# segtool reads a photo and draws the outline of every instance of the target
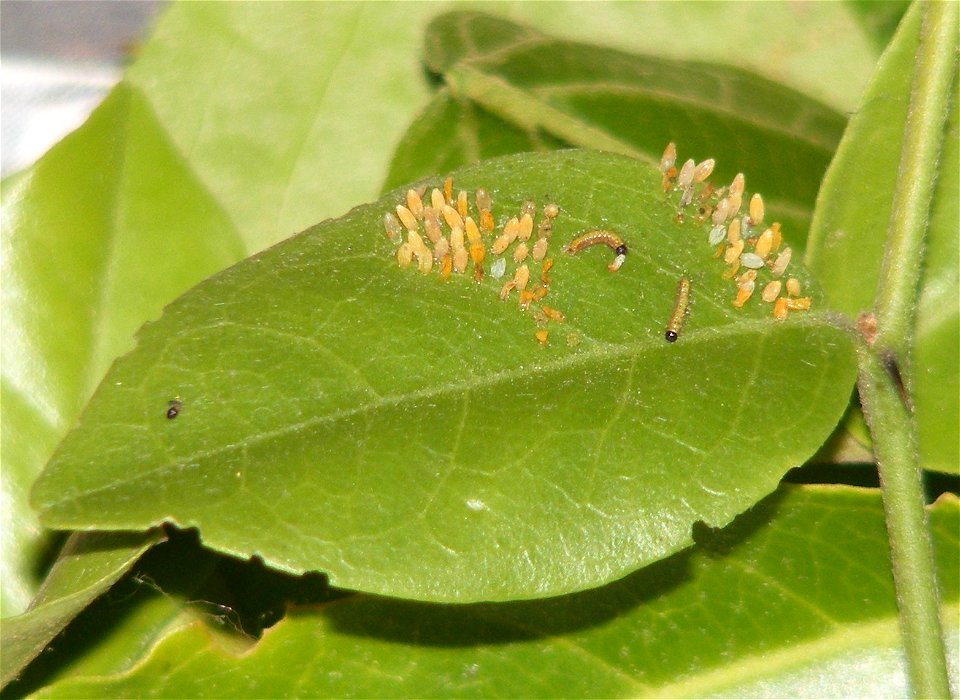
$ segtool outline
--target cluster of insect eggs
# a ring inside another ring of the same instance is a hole
[[[548,321],[562,322],[565,318],[561,312],[541,303],[548,292],[553,259],[547,257],[554,219],[561,213],[557,204],[549,203],[544,206],[538,223],[535,203],[529,200],[523,203],[518,214],[506,220],[498,230],[493,216],[491,195],[484,189],[477,189],[472,196],[463,189],[454,196],[453,179],[447,177],[442,188],[433,188],[428,195],[426,187],[407,190],[405,201],[383,216],[384,231],[390,240],[399,244],[394,253],[400,268],[415,267],[425,275],[437,268],[440,279],[446,280],[453,274],[464,274],[472,266],[473,281],[480,283],[486,274],[497,281],[506,277],[499,291],[500,300],[507,301],[513,292],[518,292],[520,310],[527,310],[534,301],[539,303],[533,310],[538,327],[535,337],[542,345],[547,343],[548,335],[545,327]],[[516,265],[511,276],[507,276],[508,258]],[[535,275],[531,270],[531,264],[541,266]],[[484,263],[492,257],[488,274]]]
[[[771,279],[765,283],[759,295],[763,302],[773,304],[773,317],[778,320],[786,319],[790,311],[809,310],[812,299],[801,296],[800,282],[792,276],[782,281],[791,260],[792,250],[787,246],[781,249],[782,237],[779,222],[764,226],[765,208],[762,196],[758,192],[749,199],[746,213],[742,214],[745,180],[743,173],[738,173],[727,187],[714,188],[707,180],[714,169],[715,161],[710,158],[698,164],[690,158],[678,170],[676,166],[677,155],[675,143],[670,142],[664,151],[660,163],[664,191],[679,190],[678,218],[683,220],[683,211],[696,201],[698,205],[696,219],[704,221],[709,218],[711,226],[708,236],[708,244],[715,248],[715,257],[722,257],[725,265],[723,278],[734,281],[736,289],[732,302],[735,308],[742,308],[758,288],[758,273],[765,270]]]

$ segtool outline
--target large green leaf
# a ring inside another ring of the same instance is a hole
[[[404,195],[399,190],[254,257],[196,287],[140,332],[137,349],[116,363],[84,415],[39,480],[33,497],[46,525],[61,528],[142,528],[165,520],[199,528],[205,544],[228,553],[262,556],[271,565],[294,571],[321,569],[336,586],[422,599],[460,601],[538,597],[599,585],[687,546],[696,521],[720,526],[773,490],[785,471],[810,456],[832,430],[843,411],[855,374],[849,331],[816,311],[817,293],[801,269],[790,269],[814,294],[814,311],[775,323],[770,306],[754,298],[741,310],[732,307],[734,289],[705,239],[708,224],[679,224],[656,169],[623,157],[589,152],[564,151],[494,160],[456,175],[457,187],[489,189],[501,224],[527,197],[548,191],[561,210],[550,240],[555,261],[546,302],[566,314],[566,323],[550,322],[547,346],[534,341],[536,311],[497,299],[501,282],[487,276],[480,286],[458,274],[446,282],[398,267],[381,219]],[[618,231],[632,250],[621,271],[606,271],[613,252],[591,248],[575,257],[559,252],[563,243],[598,225]],[[679,343],[666,344],[663,334],[681,275],[693,282],[690,317]],[[182,407],[173,421],[164,415],[175,396]]]
[[[919,4],[908,13],[883,58],[827,174],[819,198],[806,259],[822,283],[831,306],[852,316],[872,308],[880,273],[909,100],[914,60],[920,36]],[[957,261],[960,254],[960,235],[956,221],[960,220],[960,150],[958,146],[958,106],[954,98],[946,128],[927,234],[927,243],[913,343],[914,354],[908,373],[918,422],[922,467],[956,473],[960,468],[960,446],[956,429],[960,422],[960,368],[956,359],[960,356],[960,289]]]
[[[26,503],[27,489],[102,377],[103,368],[130,343],[130,333],[189,285],[241,256],[375,195],[385,173],[392,148],[430,93],[420,60],[422,36],[429,18],[451,6],[442,2],[390,4],[274,3],[174,3],[165,11],[125,77],[126,83],[92,121],[21,176],[3,182],[3,419],[0,482],[4,499],[0,565],[2,613],[22,612],[35,591],[47,538]],[[568,3],[483,3],[487,11],[503,13],[561,36],[682,57],[733,60],[823,99],[840,110],[852,107],[850,86],[866,82],[874,54],[851,12],[839,5],[809,9],[773,4],[763,6],[624,3],[583,7]],[[111,252],[112,241],[126,241],[123,212],[142,212],[136,238],[144,257],[140,264]],[[138,286],[101,297],[90,291],[112,287],[110,275],[141,281]],[[687,41],[664,42],[661,37],[682,21]],[[97,336],[97,359],[76,372],[90,352],[86,338]],[[38,310],[29,332],[19,327],[22,309]],[[118,213],[100,226],[91,224],[93,210]],[[160,149],[132,147],[144,138]],[[126,94],[138,105],[125,116]],[[173,202],[153,211],[154,202],[166,197]],[[85,319],[96,319],[96,328],[79,329]],[[39,228],[65,219],[65,228]],[[24,376],[36,379],[23,394]],[[737,38],[735,55],[730,55],[730,38]]]
[[[599,697],[903,697],[908,694],[880,498],[875,491],[836,487],[794,487],[766,500],[723,531],[699,533],[698,547],[604,588],[545,601],[490,605],[442,606],[357,596],[322,606],[295,609],[253,648],[238,654],[227,649],[200,622],[167,637],[137,666],[125,672],[101,675],[89,673],[66,678],[41,692],[44,697]],[[953,678],[957,679],[958,539],[960,524],[956,498],[943,498],[930,513],[941,579]]]
[[[3,620],[0,684],[4,686],[30,662],[78,614],[119,579],[149,547],[160,539],[159,532],[152,531],[147,533],[75,533],[68,541],[61,556],[51,570],[29,610],[21,615]]]
[[[602,149],[656,162],[668,141],[678,141],[682,151],[716,158],[718,180],[729,180],[742,168],[749,183],[761,182],[768,205],[791,233],[794,246],[803,243],[820,181],[843,131],[845,117],[810,98],[741,69],[621,53],[612,49],[553,39],[531,29],[482,14],[456,13],[440,16],[431,23],[426,40],[428,61],[464,102],[453,101],[442,92],[409,131],[393,163],[388,181],[391,185],[432,173],[437,165],[459,165],[468,159],[538,146],[548,137],[571,145]],[[510,126],[498,130],[489,123],[497,117]],[[450,134],[440,141],[437,134]]]

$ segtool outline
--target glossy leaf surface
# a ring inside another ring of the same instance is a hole
[[[908,694],[898,637],[895,595],[887,567],[888,551],[879,496],[875,492],[841,487],[784,488],[723,531],[701,531],[697,547],[603,588],[552,600],[494,605],[444,606],[356,596],[325,605],[294,610],[253,648],[237,655],[226,648],[199,622],[166,638],[139,665],[126,673],[80,675],[55,684],[40,694],[46,697],[186,696],[195,697],[297,696],[336,697],[902,697]],[[941,580],[954,683],[957,677],[958,532],[960,528],[956,498],[944,498],[930,512]]]
[[[210,273],[293,232],[377,195],[393,146],[431,91],[421,65],[422,36],[428,20],[450,6],[440,2],[367,5],[319,3],[174,3],[159,17],[152,36],[142,44],[121,88],[89,123],[27,172],[3,182],[3,420],[0,480],[4,501],[0,565],[2,615],[23,611],[39,584],[36,565],[48,539],[25,500],[28,488],[101,379],[106,365],[129,345],[133,330],[183,290]],[[736,40],[736,61],[821,98],[838,109],[852,108],[851,87],[867,81],[874,54],[854,15],[842,5],[805,8],[773,4],[754,7],[625,3],[591,6],[545,3],[484,4],[485,11],[502,13],[559,35],[623,48],[710,60],[731,60],[730,39]],[[663,43],[681,20],[687,41]],[[133,238],[146,255],[123,255]],[[110,277],[138,280],[133,289],[110,281]],[[131,93],[136,110],[122,107]],[[167,196],[174,203],[152,209]],[[95,354],[87,338],[97,336]]]
[[[853,316],[872,307],[878,283],[908,107],[914,59],[920,35],[919,4],[908,13],[883,58],[825,178],[806,259],[823,284],[830,306]],[[930,165],[939,169],[930,214],[913,342],[913,357],[908,370],[918,424],[922,467],[956,473],[960,470],[960,445],[957,428],[960,423],[960,309],[960,274],[957,263],[960,252],[960,203],[960,150],[958,146],[958,106],[955,98],[945,128],[940,163]]]
[[[784,472],[810,456],[837,424],[852,385],[855,363],[847,331],[816,311],[816,291],[799,267],[790,269],[814,296],[814,310],[774,323],[770,305],[754,298],[740,311],[732,307],[734,288],[705,240],[707,224],[679,224],[655,169],[620,156],[567,151],[494,160],[455,176],[456,188],[489,189],[499,223],[544,191],[561,208],[550,239],[549,295],[542,302],[566,314],[565,323],[539,321],[549,335],[543,347],[533,338],[543,309],[518,309],[517,294],[500,302],[500,282],[487,275],[480,286],[456,273],[447,281],[398,267],[381,218],[403,198],[399,191],[253,257],[198,286],[140,332],[137,350],[116,363],[83,418],[40,478],[33,496],[46,525],[67,528],[140,528],[165,520],[199,528],[205,545],[242,556],[261,554],[270,565],[293,571],[320,569],[336,586],[421,599],[459,601],[540,597],[599,585],[687,546],[694,522],[722,525],[774,489]],[[559,251],[564,242],[598,225],[619,232],[631,250],[620,272],[607,272],[614,253],[599,245],[574,256]],[[663,336],[680,276],[690,278],[694,291],[681,340],[669,345]],[[165,415],[174,398],[182,403],[174,420]]]
[[[3,621],[0,685],[6,685],[60,632],[85,608],[119,579],[147,549],[161,538],[158,532],[143,533],[79,533],[72,535],[28,611],[20,615]]]
[[[436,18],[430,25],[426,39],[427,57],[432,69],[442,74],[459,102],[441,93],[408,133],[394,161],[388,182],[394,184],[438,171],[437,165],[449,165],[453,155],[471,159],[522,147],[528,150],[551,147],[553,141],[625,154],[657,162],[668,141],[678,142],[682,160],[715,158],[718,184],[728,182],[741,169],[747,176],[748,187],[761,189],[768,205],[791,233],[794,245],[803,245],[819,182],[845,125],[842,115],[801,94],[737,68],[629,54],[605,48],[554,39],[526,27],[477,13],[453,13]],[[497,118],[506,125],[498,130],[490,125]]]

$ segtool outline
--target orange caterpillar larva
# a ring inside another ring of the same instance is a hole
[[[599,244],[605,245],[615,251],[616,256],[613,262],[608,265],[608,269],[612,272],[617,271],[626,260],[628,249],[623,240],[616,234],[607,230],[593,230],[577,237],[564,248],[565,252],[575,254],[588,247]]]

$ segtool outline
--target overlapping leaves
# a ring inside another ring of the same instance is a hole
[[[807,415],[797,408],[810,395],[791,386],[796,381],[807,383],[794,372],[807,362],[845,354],[846,339],[831,326],[833,320],[820,315],[811,316],[808,323],[801,323],[784,331],[773,327],[772,335],[769,320],[751,308],[738,315],[726,308],[726,318],[720,307],[729,304],[729,290],[713,284],[718,280],[695,279],[696,296],[690,323],[682,339],[692,344],[674,348],[673,364],[664,361],[662,346],[639,338],[658,336],[663,319],[668,312],[676,275],[696,269],[705,262],[697,257],[703,252],[696,247],[701,240],[654,237],[658,245],[641,244],[631,235],[631,258],[619,275],[624,275],[640,261],[653,270],[614,290],[598,283],[611,280],[602,268],[598,253],[589,259],[596,265],[596,279],[579,274],[584,271],[575,265],[563,271],[565,280],[573,283],[563,301],[589,312],[583,317],[572,319],[569,328],[587,328],[597,334],[592,338],[583,333],[577,336],[588,341],[568,353],[572,360],[562,360],[566,333],[552,327],[551,347],[542,351],[533,341],[530,322],[490,297],[491,288],[486,289],[487,299],[478,308],[469,305],[477,300],[465,291],[468,287],[448,287],[441,292],[438,287],[423,287],[416,280],[426,281],[415,276],[403,277],[400,285],[381,284],[389,270],[398,273],[386,256],[380,257],[386,250],[357,248],[357,238],[379,228],[376,218],[367,212],[355,212],[339,223],[326,225],[312,235],[322,255],[328,255],[326,262],[317,267],[301,266],[301,272],[311,269],[316,273],[308,284],[293,284],[290,267],[282,266],[273,270],[278,274],[266,282],[281,281],[280,290],[304,296],[303,307],[295,310],[306,312],[297,318],[295,313],[284,314],[297,305],[285,307],[265,292],[259,296],[262,305],[241,313],[232,299],[223,310],[225,315],[237,314],[248,324],[247,329],[259,326],[258,316],[262,309],[281,315],[281,332],[263,346],[266,349],[259,357],[256,350],[240,357],[229,357],[229,350],[250,351],[251,346],[263,343],[263,337],[256,337],[259,330],[252,330],[249,337],[242,337],[244,329],[238,328],[225,346],[216,341],[204,348],[204,331],[214,332],[213,328],[196,328],[191,322],[216,316],[215,311],[204,315],[202,300],[220,303],[215,295],[193,297],[193,302],[182,302],[171,319],[161,320],[153,330],[147,330],[144,335],[160,342],[148,347],[169,349],[153,365],[142,353],[133,364],[120,364],[134,376],[128,384],[140,386],[131,394],[134,398],[124,404],[123,409],[133,408],[133,417],[127,416],[127,428],[139,423],[144,430],[135,439],[144,440],[144,435],[158,437],[168,447],[171,432],[167,429],[188,422],[186,431],[194,433],[180,442],[180,447],[192,448],[191,454],[206,459],[202,449],[209,446],[205,439],[216,434],[212,421],[219,415],[226,436],[241,433],[260,422],[277,421],[279,425],[290,418],[308,416],[329,397],[306,396],[320,385],[300,382],[306,376],[295,367],[300,359],[326,366],[321,375],[335,378],[335,386],[357,391],[354,396],[369,398],[371,389],[376,390],[378,386],[364,386],[360,372],[344,377],[336,375],[351,366],[363,366],[383,361],[397,382],[408,387],[410,380],[455,387],[435,394],[429,390],[422,401],[405,402],[403,398],[396,404],[403,408],[394,413],[397,421],[387,420],[388,429],[379,441],[369,441],[379,454],[361,455],[356,443],[350,441],[358,436],[369,436],[385,423],[381,413],[375,421],[359,419],[362,413],[337,424],[346,427],[346,435],[331,435],[331,442],[322,449],[328,453],[338,452],[365,465],[380,457],[400,455],[392,464],[379,464],[363,483],[382,493],[392,494],[391,501],[372,504],[356,493],[337,491],[338,480],[342,486],[347,477],[343,474],[303,468],[306,463],[313,464],[308,455],[317,447],[310,443],[309,430],[303,431],[304,441],[283,444],[277,449],[265,450],[262,453],[242,455],[244,463],[253,467],[240,473],[255,476],[240,489],[246,497],[256,494],[252,501],[266,501],[262,506],[255,503],[245,512],[239,509],[234,480],[237,474],[229,471],[223,461],[212,471],[204,470],[216,461],[165,462],[154,475],[139,472],[139,464],[128,470],[126,484],[110,484],[102,491],[87,489],[91,482],[70,485],[62,504],[65,507],[54,516],[87,527],[100,527],[111,523],[133,523],[134,528],[172,516],[166,506],[193,489],[192,497],[178,503],[179,513],[200,513],[212,527],[203,529],[214,534],[213,543],[226,551],[244,554],[258,551],[257,532],[233,532],[240,535],[239,540],[227,541],[220,535],[242,523],[244,516],[252,520],[268,534],[271,529],[286,528],[286,539],[294,545],[280,552],[280,559],[271,559],[272,563],[294,569],[322,566],[325,563],[313,557],[325,543],[304,543],[311,535],[312,521],[302,528],[304,516],[315,517],[316,512],[297,504],[292,509],[285,507],[298,498],[321,499],[333,493],[335,505],[361,505],[349,513],[333,512],[334,524],[329,529],[354,539],[350,529],[383,523],[383,509],[404,503],[400,487],[409,482],[410,466],[417,459],[434,467],[438,462],[440,474],[456,474],[461,465],[457,460],[471,449],[493,451],[494,458],[505,455],[540,469],[555,455],[557,464],[547,464],[548,480],[535,478],[540,472],[528,478],[521,485],[533,484],[528,494],[508,483],[514,492],[493,488],[500,501],[498,505],[522,504],[522,498],[544,499],[544,510],[555,505],[574,511],[596,503],[597,490],[588,488],[586,494],[580,492],[587,486],[592,486],[596,481],[583,482],[583,471],[575,469],[568,475],[562,468],[569,465],[571,450],[560,449],[564,444],[573,444],[573,452],[586,449],[573,439],[596,438],[592,444],[603,457],[625,462],[627,467],[644,464],[644,457],[653,450],[671,456],[670,439],[693,437],[689,443],[695,447],[700,436],[695,434],[703,427],[728,431],[720,438],[720,445],[712,447],[724,456],[720,463],[727,471],[714,469],[703,460],[704,471],[692,474],[682,459],[668,464],[651,481],[661,494],[676,495],[685,506],[690,486],[714,488],[718,483],[713,480],[733,474],[732,490],[723,496],[727,504],[716,508],[705,501],[695,504],[701,510],[683,514],[679,522],[669,520],[662,528],[660,520],[644,520],[651,516],[650,510],[634,514],[634,520],[620,519],[626,527],[655,526],[654,535],[643,545],[653,544],[649,552],[659,552],[654,558],[660,557],[672,547],[681,547],[697,512],[710,523],[724,523],[739,509],[753,502],[771,488],[786,464],[802,460],[810,445],[821,439],[830,409],[820,406]],[[395,162],[394,181],[397,184],[429,172],[444,172],[464,162],[480,157],[530,148],[556,148],[565,142],[541,128],[512,127],[481,104],[451,99],[447,90],[434,102],[432,115],[427,114],[405,140]],[[203,121],[192,123],[193,112],[187,113],[182,121],[188,127],[173,141],[192,153],[190,144],[206,144],[210,149],[202,152],[198,170],[211,182],[233,221],[242,221],[245,237],[261,240],[258,236],[276,237],[282,221],[292,220],[310,208],[309,196],[295,196],[296,203],[287,195],[317,186],[308,168],[299,168],[291,178],[295,184],[280,200],[272,196],[273,189],[257,189],[256,203],[248,201],[229,169],[224,170],[217,145],[230,142],[230,131],[205,130]],[[432,494],[431,508],[416,513],[422,521],[431,523],[435,536],[415,553],[417,557],[451,532],[467,548],[489,543],[496,549],[505,542],[501,538],[482,539],[492,532],[495,535],[512,528],[477,527],[469,520],[473,513],[490,513],[483,510],[491,501],[476,497],[452,502],[457,507],[434,507],[445,495],[464,496],[470,483],[447,478]],[[272,694],[281,692],[282,685],[275,685],[262,674],[270,674],[272,670],[285,670],[302,662],[304,650],[313,648],[320,622],[315,615],[295,616],[275,631],[276,647],[268,643],[259,649],[260,654],[249,656],[250,665],[242,670],[246,679],[257,677],[256,686]],[[516,674],[512,671],[496,672],[475,682],[471,681],[481,669],[441,647],[428,650],[440,654],[432,659],[416,656],[419,667],[437,669],[435,677],[448,680],[441,694],[449,694],[450,687],[466,694],[472,688],[488,694],[497,688],[515,694],[537,692],[538,688],[527,688],[513,683]],[[374,618],[370,618],[363,606],[370,602],[359,598],[360,607],[343,606],[348,626],[358,621],[365,637],[356,637],[357,626],[352,627],[344,639],[329,637],[338,654],[355,649],[358,668],[369,670],[372,664],[391,660],[385,649],[378,647],[374,628],[398,611],[385,602],[387,610],[374,607]],[[584,678],[594,678],[597,683],[612,681],[610,692],[638,693],[642,687],[672,688],[674,692],[747,692],[747,686],[717,686],[711,682],[709,673],[695,676],[693,685],[675,686],[661,682],[643,685],[645,682],[629,675],[633,668],[620,677],[614,671],[616,662],[591,668],[584,666]],[[131,675],[107,681],[111,688],[176,688],[185,693],[184,677],[175,674],[163,678],[153,673],[168,655],[172,660],[184,653],[192,642],[186,638],[199,630],[175,636],[158,649],[141,676]],[[747,150],[775,163],[777,154],[765,152],[762,138],[733,157],[724,157],[723,129],[706,128],[704,145],[689,141],[689,133],[675,136],[692,156],[721,155],[720,172],[742,166],[749,174],[754,174],[741,156]],[[799,649],[810,649],[833,660],[829,674],[832,683],[846,678],[854,678],[854,687],[862,688],[863,678],[850,671],[878,656],[857,651],[845,655],[834,642],[838,640],[828,632],[819,638],[806,636],[812,647],[804,647],[801,641]],[[299,688],[338,694],[336,682],[347,682],[352,688],[369,688],[374,693],[377,677],[394,693],[401,678],[361,670],[358,674],[321,679],[305,676]],[[342,342],[346,361],[342,363],[324,350],[321,343],[306,352],[301,347],[304,326],[325,327],[342,323],[345,334],[353,334]],[[791,204],[780,198],[780,175],[770,171],[761,183],[760,178],[751,177],[751,184],[760,184],[770,200],[771,210],[779,209],[779,218],[792,223],[792,216],[798,216],[797,222],[809,217],[810,203],[798,201]],[[226,673],[225,686],[212,678],[192,687],[195,694],[212,693],[219,687],[228,693],[230,673],[238,670],[232,658],[224,658],[219,649],[206,648],[207,638],[200,632],[197,650],[206,662]],[[804,679],[803,672],[772,673],[772,684],[763,685],[758,691],[768,695],[792,692],[789,689],[806,688],[801,694],[813,694],[811,683],[823,678],[819,661],[808,665],[816,671]],[[797,554],[823,551],[821,542],[813,533],[819,517],[804,527],[802,536],[776,547],[778,557],[775,569],[778,575],[782,572],[783,552],[792,551],[791,559]],[[507,576],[486,577],[473,590],[451,589],[455,596],[463,596],[463,600],[478,596],[478,589],[500,586],[512,586],[514,596],[517,590],[524,590],[521,597],[530,595],[532,577],[517,577],[507,570]],[[668,426],[665,440],[661,443],[651,434],[638,439],[633,433],[639,425],[640,432],[648,429],[638,422],[625,425],[610,419],[639,407],[639,415],[652,417]],[[173,423],[165,423],[160,416],[172,392],[180,393],[182,376],[202,377],[197,385],[186,385],[184,403],[186,412]],[[495,649],[493,652],[481,647],[496,667],[497,662],[505,665],[501,668],[516,669],[517,658],[522,658],[525,651],[512,645]],[[883,638],[882,653],[896,658],[896,643],[892,618],[868,628]],[[86,678],[65,689],[54,689],[54,692],[103,694],[103,681]],[[110,348],[123,345],[129,331],[111,332],[110,341],[96,345],[99,362],[110,361]],[[750,80],[741,114],[756,109],[762,112],[762,100],[754,101],[751,92],[763,93],[770,84]],[[765,654],[771,647],[787,648],[796,640],[773,641],[776,636],[792,628],[792,624],[769,625],[772,636],[768,642],[760,641],[761,652]],[[224,49],[222,56],[246,55],[259,52],[250,42],[231,43],[229,40],[218,44]],[[504,371],[501,387],[510,382],[509,388],[495,395],[496,380],[490,385],[483,384],[483,373],[503,365],[510,368]],[[494,348],[500,348],[500,356],[475,351],[478,346],[469,336],[481,330],[487,339],[494,338]],[[95,411],[85,424],[94,427],[99,419],[108,414],[108,424],[121,412],[120,401],[106,400],[108,408],[99,414]],[[638,147],[637,154],[648,158],[661,150],[666,139],[662,133]],[[561,431],[573,425],[572,438],[563,444],[552,426],[546,430],[543,423],[558,410],[562,414],[557,422]],[[163,119],[176,114],[184,101],[174,97],[177,93],[174,88],[165,93]],[[294,469],[294,478],[290,479],[291,473],[266,474],[264,464],[278,458],[283,465],[300,465]],[[820,558],[811,566],[825,581],[847,569],[842,565],[828,570]],[[629,482],[623,492],[600,494],[621,505],[636,497]],[[499,430],[493,435],[477,434],[476,425],[486,421],[490,413],[476,410],[481,405],[495,416],[490,423]],[[403,677],[412,679],[411,694],[430,695],[431,687],[419,682],[419,677],[404,670]],[[152,67],[139,72],[139,87],[151,88],[156,68],[162,61],[154,61]],[[362,544],[354,550],[363,556],[384,548],[390,539]],[[533,645],[531,659],[542,660],[554,648],[552,643]],[[635,221],[622,223],[631,234],[650,222],[648,210]],[[803,666],[803,653],[777,656],[793,669]],[[846,501],[841,506],[844,523],[854,524],[862,522],[850,516],[858,509]],[[724,583],[724,600],[733,601],[735,611],[746,604],[736,595],[730,596],[731,581]],[[113,435],[104,445],[119,455],[125,446],[120,444],[125,436]],[[636,560],[628,565],[618,551],[612,553],[611,563],[626,570],[640,564]],[[207,11],[198,9],[180,13],[188,27]],[[561,679],[553,691],[544,687],[544,692],[571,694],[570,679]],[[274,654],[280,647],[291,649],[287,642],[297,638],[292,659]],[[807,189],[816,169],[803,169],[791,174],[805,180]],[[274,387],[264,381],[278,377],[284,368],[297,369]],[[882,548],[876,548],[877,559],[870,571],[886,569]],[[575,668],[575,657],[580,656],[576,639],[570,646],[574,655],[565,659],[564,665]],[[405,328],[410,313],[432,323]],[[167,50],[177,56],[183,52],[169,40],[180,32],[166,34]],[[554,196],[560,191],[554,188],[527,194],[543,201],[547,194]],[[789,596],[791,606],[810,592],[806,584],[797,589],[796,598]],[[607,429],[582,428],[599,417],[607,421]],[[955,581],[947,580],[947,601],[956,601]],[[319,302],[333,308],[325,315],[310,307],[310,302]],[[620,585],[595,592],[596,600],[607,600],[607,590],[615,594]],[[536,520],[543,512],[523,512],[523,525]],[[884,677],[883,688],[900,687],[896,676]],[[319,132],[309,131],[307,143],[325,143]],[[668,655],[674,654],[662,638],[656,640],[656,648]],[[377,576],[369,576],[370,570],[353,580],[365,586]],[[845,377],[828,376],[823,381],[849,386]],[[616,575],[611,569],[596,577],[597,571],[586,572],[594,576],[594,582]],[[508,193],[506,200],[515,206],[523,196],[519,192]],[[771,440],[779,443],[782,449],[770,451],[770,459],[756,457],[768,453]],[[97,372],[86,372],[89,390],[99,378]],[[379,483],[393,480],[402,482],[395,492]],[[413,475],[425,480],[419,482],[421,495],[425,481],[431,475],[422,470]],[[53,434],[66,429],[64,425],[45,426],[46,432]],[[222,390],[204,383],[206,380],[225,380]],[[595,474],[607,475],[611,468],[599,462]],[[802,226],[788,226],[788,236],[802,234]],[[576,539],[565,539],[559,543],[572,552]],[[457,381],[465,380],[466,392],[457,397]],[[251,24],[250,17],[235,18],[240,28]],[[678,504],[672,500],[659,514],[676,515],[669,509]],[[326,207],[336,193],[323,188]],[[554,291],[558,300],[564,292],[559,277]],[[729,681],[726,662],[715,669]],[[192,310],[200,309],[199,315],[184,312],[184,306],[196,302]],[[611,643],[623,638],[623,630],[611,632]],[[4,408],[9,409],[9,386],[4,386]],[[409,661],[411,648],[399,647],[403,659]],[[372,293],[376,303],[366,309],[349,309],[370,302]],[[751,637],[753,628],[746,620],[740,628]],[[427,567],[438,567],[439,559],[427,556]],[[82,389],[68,397],[75,402],[83,400]],[[9,430],[4,433],[5,463],[7,462]],[[675,672],[681,675],[704,666],[694,665]],[[576,116],[581,117],[597,107],[593,102]],[[24,454],[37,448],[21,440]],[[132,193],[123,189],[119,198],[121,205]],[[573,110],[575,103],[560,103],[560,110]],[[346,188],[363,186],[361,181],[346,181]],[[546,532],[546,538],[562,530],[562,524]],[[628,211],[622,199],[610,206]],[[93,676],[111,672],[104,669],[88,670]],[[157,296],[160,304],[169,299],[168,291]],[[730,630],[728,625],[714,631],[714,637]],[[555,571],[548,572],[547,580],[560,580]],[[126,158],[136,161],[135,149],[129,149]],[[444,456],[453,469],[442,472]],[[97,519],[84,519],[101,506]],[[271,170],[256,170],[269,181]],[[94,454],[93,437],[84,448]],[[717,552],[717,561],[724,561],[728,552]],[[451,437],[467,437],[451,447]],[[701,598],[702,588],[691,589],[691,594]],[[356,284],[357,280],[374,279],[374,284]],[[123,634],[137,634],[134,628],[128,625]],[[212,374],[199,369],[208,361]],[[298,125],[305,123],[300,118],[302,115],[291,115]],[[567,577],[568,582],[583,574],[583,570]],[[704,629],[701,615],[693,626]],[[199,437],[195,429],[199,426],[208,432]],[[638,576],[654,575],[658,566]],[[374,619],[373,628],[362,623],[365,619]],[[695,366],[691,357],[697,355],[702,366]],[[454,625],[460,628],[464,618],[456,617]],[[345,236],[335,236],[333,231],[349,231]],[[181,348],[188,350],[186,359],[179,356]],[[204,415],[200,423],[196,422],[198,409]],[[755,483],[747,484],[746,476],[756,477]],[[667,619],[667,625],[680,625],[675,619]],[[326,293],[336,288],[335,301]],[[749,651],[743,668],[754,668],[749,664]],[[155,51],[155,57],[164,58],[162,49]],[[603,413],[614,405],[614,416]],[[226,237],[232,243],[235,235],[231,230]],[[384,356],[379,355],[379,347],[388,348]],[[583,586],[589,575],[572,587]],[[339,578],[348,586],[352,580],[347,577]],[[546,91],[536,97],[555,97]],[[217,112],[219,120],[231,111]],[[147,369],[144,376],[137,375],[137,369]],[[114,474],[104,474],[105,482],[109,482]],[[664,532],[667,534],[660,542],[653,541]],[[515,172],[505,182],[516,182]],[[238,211],[253,212],[253,216],[237,214]],[[263,366],[274,363],[274,373]],[[833,399],[833,389],[822,393]],[[842,628],[839,639],[849,639]],[[555,442],[553,453],[544,448]],[[949,561],[946,571],[957,570]],[[806,434],[805,436],[791,434],[794,429]],[[638,444],[642,447],[639,455],[633,453]],[[607,122],[604,128],[615,127],[615,122]],[[397,429],[398,423],[406,422],[405,429]],[[67,422],[73,420],[70,412],[65,413]],[[243,363],[253,359],[253,369]],[[416,500],[417,494],[407,500],[407,505]],[[354,128],[348,120],[339,124]],[[5,198],[5,214],[11,201]],[[585,398],[583,406],[571,406]],[[467,536],[459,532],[467,524]],[[787,360],[784,366],[779,365],[781,356]],[[186,57],[188,63],[200,54]],[[265,216],[269,226],[260,226]],[[430,521],[430,517],[439,515],[439,521]],[[351,260],[350,255],[358,254],[359,260]],[[657,619],[666,619],[665,613],[658,614]],[[152,500],[154,508],[143,507]],[[300,260],[308,256],[303,248]],[[668,540],[671,535],[677,537],[671,544]],[[677,387],[685,387],[676,397]],[[614,687],[619,677],[623,685]],[[415,615],[420,616],[421,610],[415,607]],[[620,370],[633,367],[633,373]],[[160,476],[173,477],[160,482]],[[453,676],[459,672],[462,683]],[[585,519],[591,526],[596,519]],[[725,81],[731,73],[723,71]],[[669,577],[673,582],[681,573]],[[409,424],[421,427],[412,431]],[[377,298],[377,293],[382,291],[384,298]],[[288,397],[276,398],[286,391]],[[170,453],[161,455],[161,463]],[[835,506],[834,493],[829,498]],[[473,652],[469,646],[460,650]],[[403,298],[407,305],[396,303]],[[173,286],[178,284],[177,278],[172,279]],[[389,567],[398,563],[388,560]],[[236,281],[243,276],[227,278]],[[640,500],[641,509],[645,508],[643,499]],[[270,555],[277,555],[277,550],[271,550]],[[363,659],[376,659],[366,664]],[[426,625],[424,634],[431,634]],[[521,521],[516,514],[513,522]],[[277,133],[292,133],[289,129]],[[216,179],[226,173],[226,179]],[[448,321],[438,325],[438,319]],[[855,587],[859,594],[863,586]],[[542,416],[533,415],[538,409]],[[228,290],[229,283],[220,288]],[[398,648],[392,641],[388,646]],[[705,308],[717,304],[716,309]],[[192,392],[199,385],[200,392]],[[278,443],[272,443],[271,448],[276,448]],[[370,171],[370,163],[364,165]]]
[[[252,648],[238,653],[199,621],[162,641],[137,668],[105,672],[98,668],[83,669],[40,693],[45,697],[159,696],[170,697],[330,696],[335,697],[652,697],[904,697],[909,691],[898,636],[895,595],[886,564],[888,556],[881,502],[876,492],[838,487],[784,488],[723,531],[700,531],[697,547],[601,589],[550,600],[495,605],[445,606],[357,596],[316,607],[295,609]],[[946,613],[955,619],[960,592],[957,500],[947,497],[930,510]],[[948,632],[956,678],[957,629]]]
[[[427,62],[448,83],[409,131],[394,160],[388,182],[392,185],[478,159],[521,150],[542,150],[568,145],[601,149],[655,162],[668,141],[678,141],[683,158],[716,158],[718,177],[729,180],[739,170],[762,192],[797,245],[803,245],[819,183],[845,125],[843,116],[808,97],[739,68],[645,56],[556,39],[502,19],[475,13],[454,13],[440,16],[430,24],[425,42]]]

